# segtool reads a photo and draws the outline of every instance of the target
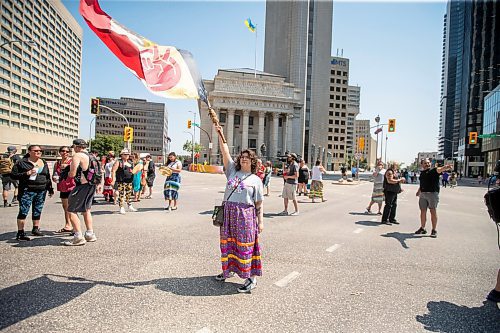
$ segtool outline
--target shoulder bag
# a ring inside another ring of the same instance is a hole
[[[251,175],[251,174],[244,178],[235,186],[226,200],[226,201],[222,202],[222,205],[218,205],[214,206],[212,217],[213,223],[213,225],[217,227],[221,227],[223,225],[224,219],[224,208],[225,204],[227,201],[242,182]]]

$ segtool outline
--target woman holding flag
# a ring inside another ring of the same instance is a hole
[[[224,221],[220,229],[220,241],[222,273],[216,276],[216,280],[222,281],[236,274],[246,282],[237,290],[241,293],[247,293],[256,287],[256,277],[262,275],[261,258],[259,236],[264,227],[263,220],[263,185],[261,179],[256,175],[257,159],[253,151],[246,149],[240,152],[235,161],[231,157],[228,146],[224,139],[222,127],[216,126],[219,139],[227,182],[224,197]]]

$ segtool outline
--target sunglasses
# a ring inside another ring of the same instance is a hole
[[[60,153],[69,153],[69,150],[61,150]]]
[[[41,150],[31,150],[31,152],[40,153],[44,151]]]

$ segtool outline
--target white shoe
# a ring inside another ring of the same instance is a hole
[[[74,237],[71,240],[62,242],[63,245],[68,246],[80,246],[85,244],[86,242],[85,238],[83,237]]]
[[[90,234],[86,232],[84,236],[84,237],[87,243],[88,242],[93,242],[97,241],[97,239],[94,233]]]
[[[133,212],[137,212],[137,209],[136,209],[131,205],[128,206],[129,211]]]
[[[120,209],[119,213],[123,215],[127,214],[126,213],[125,208],[124,207],[120,207]]]
[[[293,216],[297,216],[300,214],[298,213],[300,212],[296,211],[288,215]]]

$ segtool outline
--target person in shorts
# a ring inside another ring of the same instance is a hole
[[[89,183],[87,179],[90,162],[90,156],[86,149],[87,145],[83,139],[74,139],[73,144],[74,153],[70,166],[69,177],[74,178],[76,186],[70,193],[68,200],[68,210],[73,227],[74,235],[73,239],[68,241],[63,242],[63,245],[70,246],[79,246],[83,245],[87,242],[95,242],[97,239],[93,231],[93,224],[91,212],[92,203],[96,190],[96,185]],[[82,213],[86,227],[85,235],[81,233],[80,221],[77,213]]]
[[[150,154],[147,154],[145,158],[145,170],[147,167],[146,180],[147,186],[149,190],[149,194],[144,198],[148,199],[151,199],[152,195],[153,186],[156,175],[155,174],[155,165]],[[142,191],[145,191],[145,187],[144,190]]]
[[[431,237],[436,238],[437,234],[436,228],[438,219],[437,216],[437,208],[439,200],[440,180],[440,174],[447,170],[451,170],[453,165],[446,165],[442,167],[437,167],[431,168],[431,163],[429,159],[423,159],[421,163],[422,170],[420,174],[420,183],[419,188],[416,194],[419,198],[420,217],[421,227],[414,234],[426,234],[427,232],[425,228],[426,224],[426,217],[427,209],[429,209],[431,216],[432,229],[431,232]]]
[[[298,181],[299,167],[297,163],[297,154],[293,153],[287,156],[288,166],[286,172],[283,177],[285,181],[282,193],[282,195],[284,202],[284,211],[279,214],[282,215],[288,215],[288,201],[292,200],[294,205],[295,211],[289,215],[294,216],[299,215],[299,211],[296,196],[296,192]]]

